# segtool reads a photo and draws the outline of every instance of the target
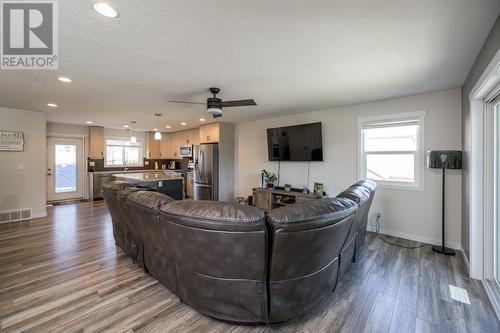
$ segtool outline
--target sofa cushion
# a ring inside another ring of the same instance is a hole
[[[370,195],[371,191],[367,188],[363,186],[359,185],[354,185],[337,195],[337,198],[347,198],[355,202],[359,205],[360,205],[367,201],[370,197]]]
[[[376,182],[375,182],[371,180],[365,179],[360,181],[355,184],[356,185],[362,186],[370,190],[370,191],[374,191],[375,190],[377,186]]]
[[[203,219],[208,220],[216,220],[222,222],[231,222],[250,223],[260,221],[264,219],[265,213],[259,209],[251,206],[228,202],[206,201],[198,201],[185,200],[172,202],[160,208],[161,211],[169,214],[182,216],[186,217]]]
[[[269,221],[275,224],[288,224],[313,220],[321,220],[325,219],[334,220],[341,219],[355,212],[357,208],[357,204],[353,201],[346,198],[324,198],[302,203],[300,203],[287,206],[272,210],[268,216]]]
[[[113,181],[105,183],[101,186],[101,190],[118,191],[120,191],[130,186],[130,184],[124,181]]]
[[[153,191],[149,191],[139,190],[141,191],[136,191],[130,194],[127,198],[127,200],[147,208],[154,209],[159,207],[167,203],[174,201],[172,198],[162,193]]]

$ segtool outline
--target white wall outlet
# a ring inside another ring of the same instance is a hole
[[[90,161],[89,166],[94,167],[95,167],[95,162],[94,161]]]
[[[162,187],[162,181],[158,181],[158,187]]]
[[[147,167],[149,165],[149,161],[145,161],[144,163]]]

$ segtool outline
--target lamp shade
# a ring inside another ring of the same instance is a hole
[[[462,151],[450,150],[436,150],[432,151],[428,151],[427,156],[427,166],[428,168],[462,169]]]

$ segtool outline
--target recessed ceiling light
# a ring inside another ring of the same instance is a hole
[[[118,17],[118,12],[112,7],[106,3],[100,2],[96,2],[98,3],[94,3],[93,7],[98,13],[102,15],[110,18],[114,18]]]
[[[54,108],[58,107],[58,105],[53,103],[48,103],[47,106],[50,107]]]
[[[93,122],[91,121],[86,121],[86,124],[93,124]]]
[[[169,129],[173,126],[169,125],[164,126],[168,129]]]
[[[129,126],[127,125],[123,125],[124,128],[129,128]]]
[[[185,126],[188,124],[185,122],[181,122],[180,125]]]
[[[65,83],[69,83],[73,82],[72,79],[71,79],[67,77],[58,77],[58,80]]]
[[[204,118],[200,118],[200,121],[203,122],[206,120]]]

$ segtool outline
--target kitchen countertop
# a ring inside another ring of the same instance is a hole
[[[123,173],[124,172],[114,173],[112,174],[113,176],[131,181],[139,182],[162,181],[175,180],[180,179],[182,181],[183,177],[174,176],[165,174],[162,170],[155,170],[158,172],[144,172],[140,171]]]
[[[174,172],[182,172],[191,173],[194,171],[186,171],[186,169],[176,169],[178,170],[170,169],[147,169],[143,170],[129,170],[125,171],[121,170],[107,171],[90,171],[87,173],[96,175],[103,174],[111,174],[109,175],[120,173],[120,174],[127,173],[141,173],[148,172],[146,173],[157,172],[171,171]]]

